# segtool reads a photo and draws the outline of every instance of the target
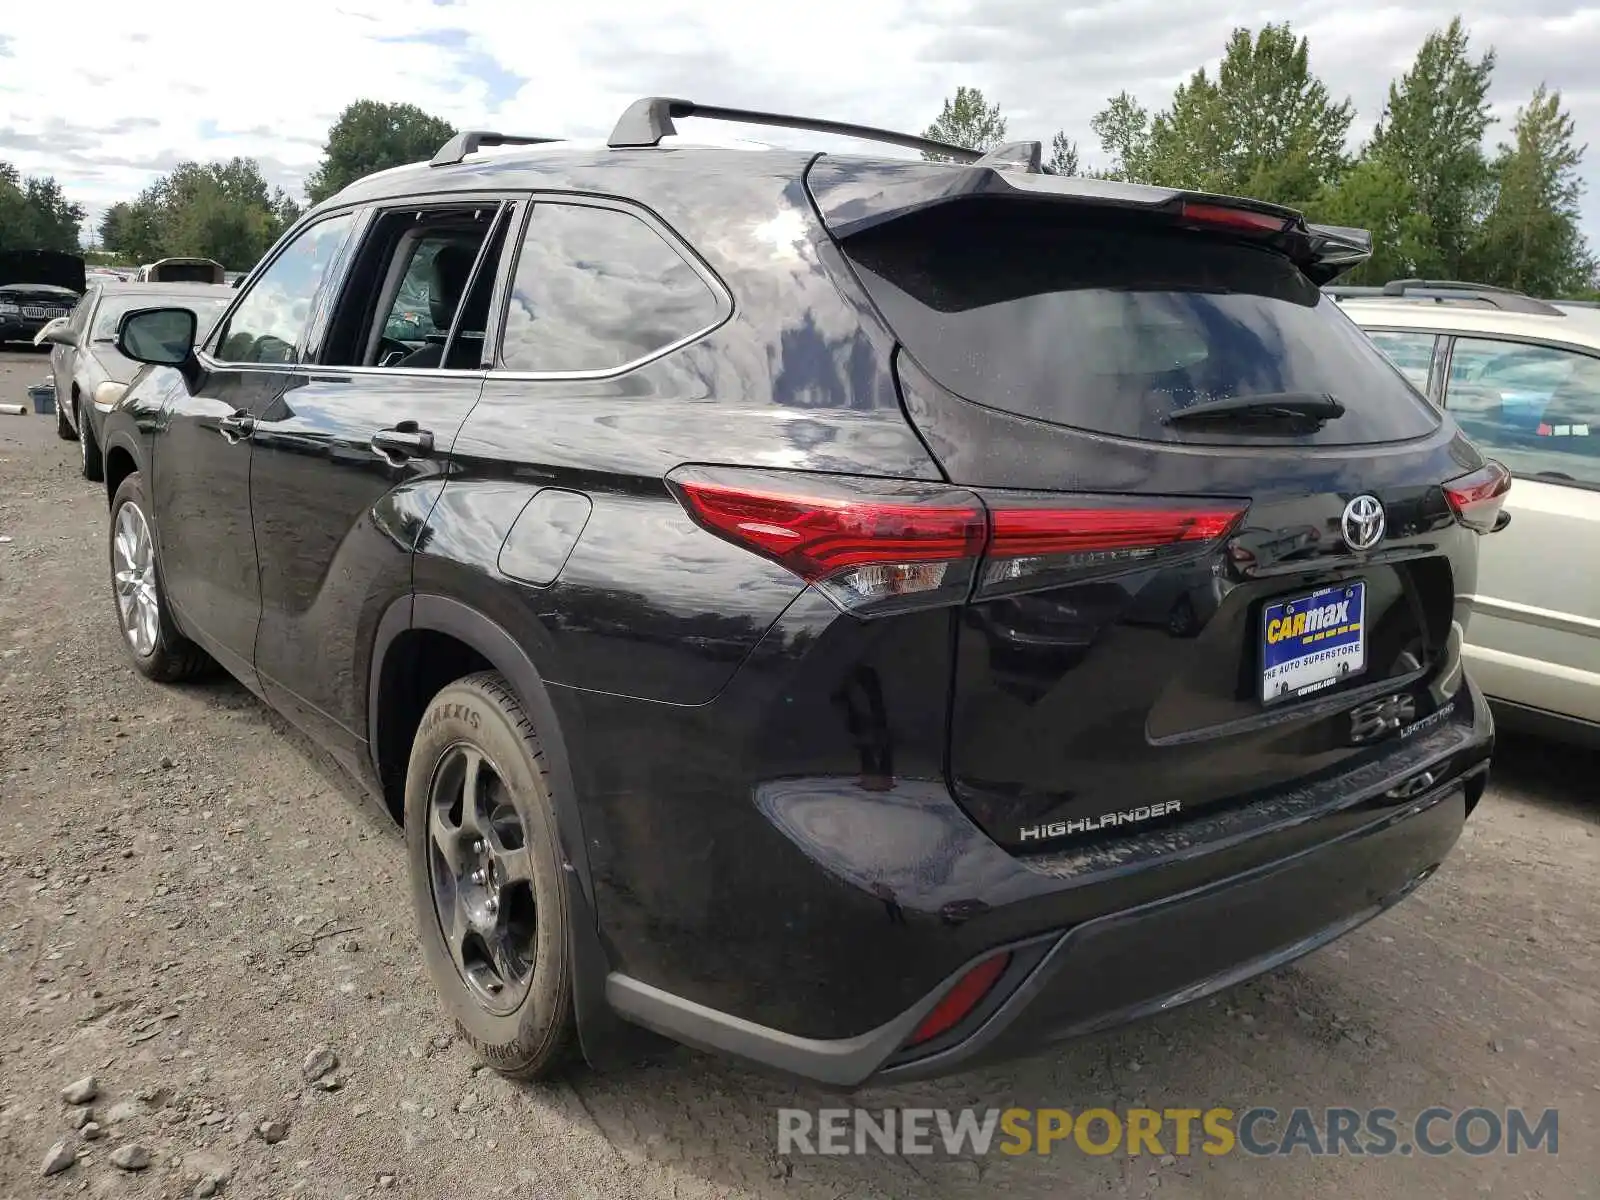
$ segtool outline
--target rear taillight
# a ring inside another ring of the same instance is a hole
[[[995,596],[1106,573],[1145,566],[1196,553],[1230,535],[1246,508],[1241,502],[1169,501],[1115,497],[1070,497],[984,493],[990,510],[991,536],[978,587],[979,596]]]
[[[672,472],[668,482],[692,518],[706,530],[784,566],[824,592],[842,608],[862,617],[1004,595],[1147,566],[1197,554],[1229,535],[1246,509],[1243,503],[1029,493],[973,492],[943,485],[773,471],[688,467]]]
[[[1444,493],[1457,520],[1463,525],[1480,533],[1487,533],[1495,530],[1506,497],[1512,485],[1512,476],[1502,464],[1490,459],[1485,466],[1479,470],[1446,482],[1443,486]]]
[[[864,615],[965,600],[987,534],[983,505],[972,493],[934,484],[767,472],[688,468],[673,472],[668,479],[693,519],[708,531],[773,560],[819,588],[844,609]]]
[[[1180,204],[1179,215],[1184,223],[1212,228],[1227,229],[1243,233],[1286,233],[1294,224],[1293,220],[1282,215],[1276,215],[1225,205],[1187,201]]]

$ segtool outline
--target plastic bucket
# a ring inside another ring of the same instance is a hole
[[[53,385],[40,385],[28,389],[29,398],[37,415],[52,415],[56,412],[55,397],[55,391]]]

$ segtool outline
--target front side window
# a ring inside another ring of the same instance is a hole
[[[533,372],[585,372],[617,370],[712,328],[721,317],[722,301],[703,277],[674,247],[642,219],[622,210],[573,204],[536,202],[518,258],[507,309],[501,360],[505,368]]]
[[[251,285],[221,331],[216,354],[223,361],[235,363],[289,364],[300,361],[305,349],[303,341],[328,273],[352,225],[352,214],[345,214],[322,221],[303,230]]]
[[[1372,340],[1419,391],[1426,395],[1437,338],[1434,334],[1390,331],[1372,331],[1368,334]]]
[[[1600,488],[1600,357],[1556,347],[1461,337],[1454,342],[1445,400],[1461,429],[1485,454],[1501,460],[1515,474]]]

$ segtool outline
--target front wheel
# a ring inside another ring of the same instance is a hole
[[[140,473],[133,472],[120,483],[111,505],[110,563],[119,630],[138,671],[159,682],[174,682],[196,677],[208,671],[213,664],[204,651],[179,633],[171,618],[155,552],[148,504]]]
[[[426,966],[447,1011],[482,1061],[503,1074],[526,1078],[547,1076],[566,1062],[575,1040],[568,927],[570,918],[549,778],[538,736],[516,696],[498,673],[482,672],[446,685],[428,705],[412,747],[405,788],[405,820],[412,899]]]

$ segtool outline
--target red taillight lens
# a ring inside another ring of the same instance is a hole
[[[684,467],[670,474],[669,483],[692,518],[709,532],[774,561],[820,589],[844,609],[863,616],[967,601],[982,563],[976,594],[986,598],[1124,571],[1198,553],[1231,533],[1246,508],[1243,503],[1033,493],[973,492],[937,484],[728,468]]]
[[[669,480],[692,517],[705,529],[783,565],[808,582],[815,584],[844,608],[867,616],[897,608],[965,600],[987,532],[983,504],[971,493],[934,484],[691,467],[674,472]]]
[[[1011,956],[1008,952],[982,961],[964,974],[918,1025],[908,1044],[915,1045],[928,1041],[948,1031],[969,1015],[988,993],[1010,963]]]
[[[1249,233],[1284,233],[1293,225],[1293,221],[1281,215],[1276,215],[1223,205],[1184,201],[1179,210],[1181,218],[1188,223]]]
[[[1446,482],[1443,486],[1444,493],[1458,521],[1463,525],[1480,533],[1493,532],[1506,497],[1512,485],[1512,478],[1508,470],[1498,462],[1491,460],[1482,469]]]
[[[1114,497],[1090,498],[984,495],[990,509],[991,539],[979,583],[979,595],[990,596],[1036,588],[1056,580],[1064,582],[1083,575],[1124,570],[1193,553],[1229,535],[1246,509],[1241,502],[1153,502]]]

